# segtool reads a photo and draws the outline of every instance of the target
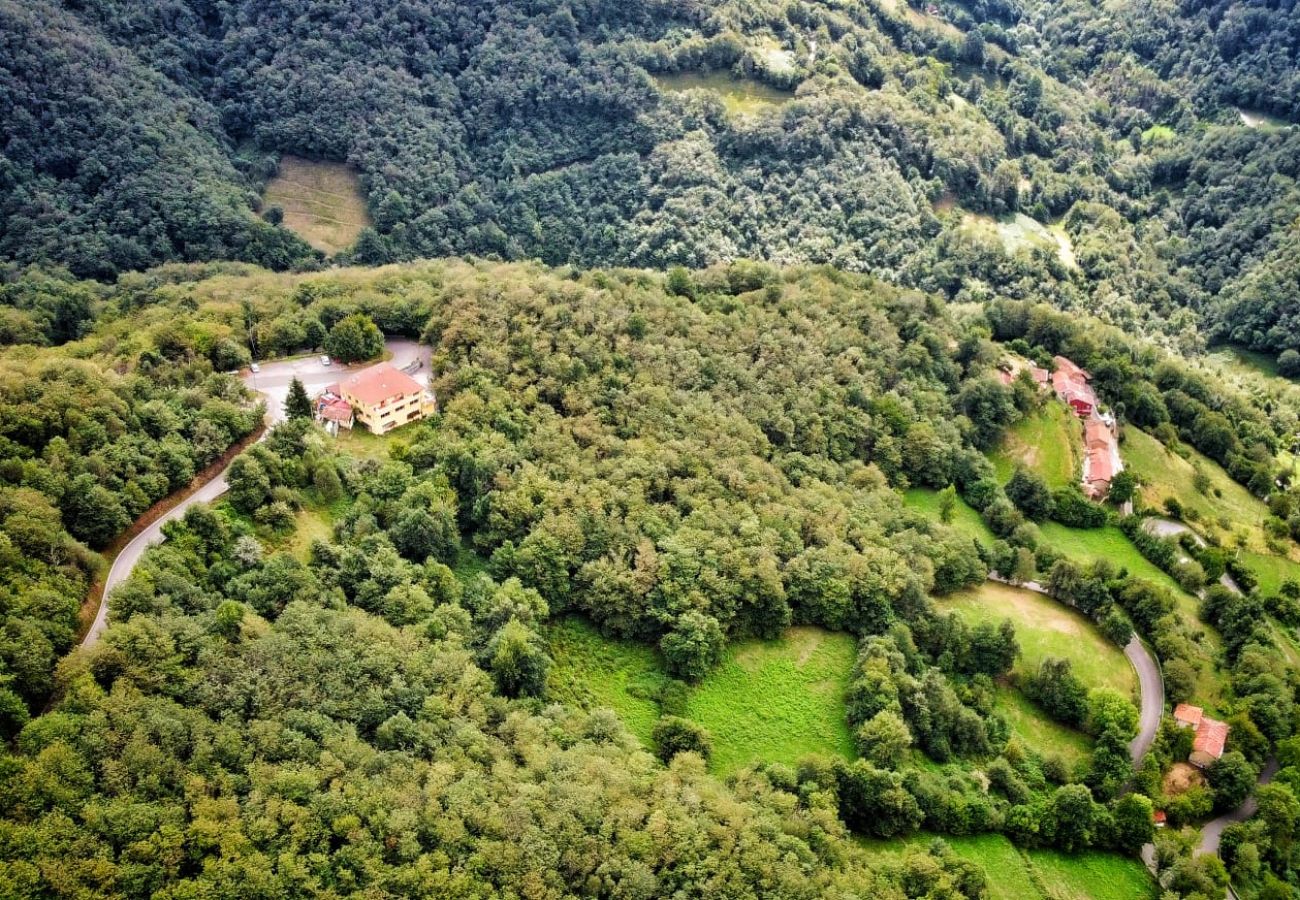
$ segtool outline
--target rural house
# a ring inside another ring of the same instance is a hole
[[[352,427],[353,421],[359,421],[375,434],[383,434],[406,423],[419,420],[437,411],[436,399],[432,391],[420,385],[414,378],[387,363],[380,363],[348,376],[338,383],[328,387],[317,402],[317,417],[336,433],[338,427]]]
[[[1069,405],[1080,418],[1090,417],[1097,407],[1097,399],[1093,390],[1089,383],[1090,375],[1067,358],[1058,355],[1053,358],[1057,369],[1051,375],[1053,388],[1058,396]]]
[[[1174,711],[1175,722],[1181,727],[1194,729],[1193,747],[1188,761],[1199,768],[1206,769],[1223,756],[1229,724],[1204,716],[1202,708],[1179,703]]]

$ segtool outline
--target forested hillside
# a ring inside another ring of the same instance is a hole
[[[284,277],[243,266],[171,267],[104,287],[72,281],[43,287],[48,297],[88,294],[96,322],[64,347],[5,351],[37,383],[58,384],[70,407],[4,397],[6,422],[57,412],[62,432],[34,435],[4,472],[6,497],[60,509],[73,535],[99,541],[164,485],[178,435],[197,441],[219,411],[244,415],[233,380],[212,372],[249,344],[280,354],[318,346],[335,325],[359,314],[430,342],[440,416],[366,444],[330,438],[303,418],[282,425],[232,464],[223,501],[189,510],[110,597],[111,624],[102,641],[49,669],[49,659],[5,658],[7,678],[33,673],[54,689],[50,712],[30,720],[17,703],[5,708],[11,743],[0,766],[0,888],[12,895],[186,896],[260,888],[263,893],[496,896],[526,885],[535,896],[710,894],[797,897],[985,897],[985,872],[941,846],[888,858],[862,851],[850,836],[987,835],[1036,852],[1090,853],[1117,864],[1149,840],[1161,773],[1186,752],[1176,729],[1164,728],[1136,777],[1127,747],[1138,713],[1125,693],[1086,682],[1059,658],[1013,677],[1025,638],[995,610],[975,624],[944,608],[943,598],[982,584],[992,569],[1040,578],[1119,647],[1138,629],[1160,652],[1170,693],[1213,690],[1241,736],[1222,780],[1169,808],[1179,825],[1237,799],[1271,747],[1292,754],[1297,682],[1268,616],[1293,617],[1279,598],[1215,596],[1203,608],[1216,633],[1185,613],[1176,588],[1112,564],[1077,564],[1047,535],[1047,516],[1096,529],[1108,515],[1073,489],[1037,497],[1024,471],[1003,485],[988,457],[1006,428],[1045,402],[1029,385],[996,377],[1008,346],[1039,355],[1065,351],[1091,365],[1101,388],[1174,447],[1184,440],[1234,468],[1261,465],[1293,422],[1113,330],[1023,303],[950,309],[938,298],[841,271],[744,263],[697,272],[591,271],[484,262],[444,262]],[[739,641],[781,635],[791,624],[852,635],[859,645],[841,709],[855,754],[746,765],[725,782],[707,772],[711,735],[684,714],[683,699]],[[575,616],[650,651],[663,673],[646,699],[659,712],[644,745],[608,709],[585,711],[551,697],[552,624]],[[1014,728],[1004,703],[1017,690],[1050,725],[1073,730],[1088,752],[1069,760]],[[1275,816],[1232,835],[1260,861],[1251,878],[1273,885],[1293,868]],[[991,540],[902,502],[906,489],[960,494],[982,511]],[[1223,870],[1162,842],[1163,877],[1177,896],[1193,896]],[[37,630],[59,652],[71,633],[50,611],[9,604],[11,646],[27,648]],[[15,599],[75,596],[81,584],[9,580]],[[33,534],[28,513],[4,520],[15,542]],[[129,449],[141,475],[117,485]],[[116,412],[83,419],[78,404]]]
[[[1293,253],[1300,129],[1242,123],[1233,105],[1291,122],[1297,118],[1294,9],[1250,0],[1149,9],[1143,4],[929,4],[926,11],[880,0],[697,4],[680,0],[549,2],[284,3],[108,0],[91,4],[4,1],[0,6],[0,102],[10,112],[0,124],[0,253],[22,263],[69,266],[77,275],[102,277],[171,260],[238,258],[279,268],[313,266],[319,254],[259,211],[258,195],[281,153],[348,163],[358,170],[372,221],[350,255],[366,263],[465,253],[560,263],[698,266],[740,257],[831,263],[967,299],[1002,293],[1091,311],[1194,350],[1212,335],[1276,354],[1295,346]]]

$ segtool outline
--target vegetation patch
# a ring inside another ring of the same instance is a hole
[[[333,255],[353,245],[363,229],[371,224],[357,173],[349,167],[340,163],[309,160],[293,156],[283,156],[277,174],[267,185],[263,198],[263,210],[278,206],[283,211],[283,224],[298,234],[315,248],[329,255]]]
[[[959,496],[955,500],[950,520],[947,524],[975,540],[985,544],[990,544],[995,540],[995,536],[978,512]],[[935,521],[942,521],[940,492],[929,488],[911,488],[904,492],[903,497],[905,505],[922,513],[927,517]]]
[[[1091,851],[1068,855],[1049,850],[1019,850],[1002,834],[939,837],[960,857],[979,866],[988,875],[989,900],[1075,900],[1139,900],[1156,897],[1156,884],[1140,861],[1115,854]],[[932,835],[918,835],[899,841],[864,840],[859,842],[869,853],[887,857],[898,857],[911,846],[925,847],[937,837]]]
[[[553,661],[547,684],[547,697],[554,701],[586,709],[607,708],[616,712],[631,732],[649,748],[654,724],[659,715],[658,697],[667,680],[656,651],[640,643],[604,637],[589,621],[574,617],[558,620],[547,629],[546,635]]]
[[[655,79],[661,89],[673,93],[695,90],[704,90],[716,94],[722,101],[728,113],[734,116],[751,116],[769,112],[794,98],[794,92],[782,90],[752,79],[740,79],[726,72],[682,72],[657,75]]]
[[[845,698],[857,646],[852,636],[810,627],[795,627],[776,641],[749,640],[729,647],[720,665],[691,692],[686,705],[686,716],[705,727],[713,735],[713,769],[724,775],[758,761],[794,764],[810,752],[853,758],[854,746],[845,715]]]
[[[1090,687],[1110,687],[1132,697],[1136,689],[1136,675],[1121,649],[1106,639],[1090,621],[1068,606],[1035,592],[988,581],[979,587],[959,592],[938,602],[941,608],[954,611],[969,623],[1012,621],[1021,649],[1021,657],[1014,671],[1018,673],[1036,672],[1043,660],[1052,657],[1071,660],[1074,673]]]
[[[1026,417],[1007,430],[1003,443],[990,457],[1001,481],[1007,482],[1017,466],[1023,466],[1041,475],[1052,489],[1074,485],[1079,467],[1078,455],[1081,449],[1081,433],[1077,420],[1062,403],[1047,402],[1037,414]]]

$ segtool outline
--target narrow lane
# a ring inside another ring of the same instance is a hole
[[[212,502],[223,494],[227,488],[226,473],[224,469],[210,481],[144,530],[121,550],[110,566],[95,619],[80,645],[89,649],[99,641],[108,624],[109,598],[113,590],[126,579],[149,547],[162,540],[162,528],[168,522],[181,518],[193,504]],[[267,404],[266,420],[270,426],[285,419],[283,405],[292,379],[298,376],[310,394],[317,393],[349,372],[373,364],[368,363],[350,367],[323,364],[319,355],[261,364],[259,373],[245,372],[241,377],[246,385],[263,396]],[[391,355],[390,362],[399,368],[413,366],[412,376],[423,385],[428,385],[430,348],[410,339],[393,338],[386,341],[386,348]]]

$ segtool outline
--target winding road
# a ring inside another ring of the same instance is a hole
[[[212,502],[227,490],[226,472],[225,468],[213,478],[145,529],[122,549],[111,564],[96,615],[81,644],[83,648],[93,647],[101,638],[108,624],[109,598],[112,591],[128,577],[147,549],[162,540],[163,525],[182,517],[193,504]],[[316,393],[337,380],[345,373],[365,366],[324,365],[318,355],[262,364],[259,372],[245,371],[241,377],[244,383],[265,398],[267,405],[267,424],[273,425],[284,419],[284,403],[292,378],[297,377],[302,381],[309,395]],[[392,338],[385,341],[391,364],[399,368],[415,367],[413,378],[427,386],[431,348],[408,339]]]

